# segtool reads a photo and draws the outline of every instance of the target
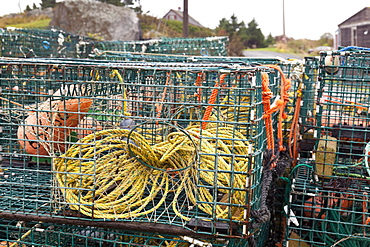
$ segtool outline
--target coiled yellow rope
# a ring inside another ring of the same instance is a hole
[[[218,188],[218,192],[228,195],[227,203],[244,205],[246,201],[246,192],[241,190],[245,188],[251,161],[247,158],[248,150],[248,143],[243,135],[230,126],[219,126],[210,123],[204,131],[197,125],[191,126],[184,130],[170,133],[166,140],[152,145],[140,134],[134,131],[122,129],[112,129],[100,131],[87,136],[74,145],[64,154],[54,160],[54,169],[57,181],[65,200],[71,208],[91,217],[109,219],[124,219],[142,216],[152,213],[162,206],[170,204],[176,215],[184,220],[189,220],[190,209],[183,207],[184,197],[179,203],[179,198],[185,195],[191,206],[195,206],[197,200],[203,202],[197,204],[198,208],[210,215],[220,218],[230,218],[230,211],[236,220],[242,219],[242,210],[236,206],[223,206],[218,204],[213,192],[206,189],[207,185]]]

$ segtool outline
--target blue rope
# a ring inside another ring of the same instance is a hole
[[[370,51],[370,48],[362,47],[353,46],[350,46],[343,48],[338,51],[346,51],[354,49],[357,50],[363,50]]]

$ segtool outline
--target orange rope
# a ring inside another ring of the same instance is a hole
[[[362,203],[363,215],[363,225],[367,226],[370,222],[370,217],[366,217],[367,211],[368,213],[367,206],[367,200],[366,196],[367,194],[366,192],[362,193],[365,195],[363,197],[364,199]],[[364,228],[364,236],[366,236],[366,232]]]
[[[274,140],[272,122],[271,114],[272,114],[271,110],[271,106],[270,99],[271,99],[273,95],[269,87],[269,81],[268,74],[266,73],[262,73],[262,100],[264,108],[264,116],[266,128],[267,146],[268,149],[272,150],[272,155],[274,155]]]
[[[167,88],[167,87],[169,84],[171,78],[170,75],[171,75],[170,72],[167,72],[167,76],[165,86],[166,86],[163,91],[161,101],[160,99],[160,103],[158,103],[154,106],[156,106],[157,118],[160,118],[162,111],[163,107],[163,103],[165,99]]]
[[[299,131],[298,124],[300,109],[301,107],[302,93],[301,89],[298,89],[297,98],[294,114],[289,135],[288,143],[291,145],[289,151],[290,155],[293,159],[292,165],[295,167],[297,161],[298,155],[298,147],[297,149],[298,143],[298,135]]]
[[[199,72],[201,73],[198,73],[198,74],[195,85],[195,86],[199,87],[197,89],[197,93],[194,94],[194,96],[198,98],[198,102],[201,102],[201,98],[202,90],[200,87],[202,83],[203,79],[203,73]]]
[[[21,107],[25,107],[23,105],[19,103],[5,98],[1,97],[0,98],[0,99],[8,102],[12,104],[14,104]]]
[[[333,99],[338,100],[340,101],[336,101],[327,99],[325,101],[338,104],[346,105],[342,102],[351,103],[346,106],[350,106],[358,108],[363,110],[367,110],[369,108],[365,106],[367,105],[365,104],[359,103],[351,101],[346,100],[331,96],[327,95],[324,95],[324,97],[332,98]]]
[[[203,117],[202,128],[202,129],[206,129],[207,124],[209,124],[205,121],[208,121],[212,111],[213,106],[216,101],[219,89],[216,87],[220,87],[223,83],[226,76],[226,74],[222,74],[220,77],[220,82],[219,84],[217,80],[215,83],[214,89],[213,89],[209,99],[208,104]]]
[[[277,133],[279,144],[279,150],[282,151],[286,149],[283,145],[283,140],[282,121],[287,118],[287,115],[284,110],[285,110],[286,105],[289,100],[289,96],[288,92],[291,86],[291,82],[290,79],[287,79],[284,74],[280,67],[276,65],[264,65],[265,67],[269,67],[274,69],[278,71],[280,74],[282,82],[280,96],[281,97],[276,103],[276,107],[279,108],[279,113],[278,128]]]

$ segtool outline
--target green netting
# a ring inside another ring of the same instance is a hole
[[[193,55],[202,56],[227,56],[228,37],[207,37],[205,38],[162,38],[153,40],[137,41],[103,41],[94,43],[94,49],[97,49],[98,52],[111,51],[131,52],[148,53],[171,54]]]
[[[356,179],[334,178],[324,181],[316,181],[314,175],[314,164],[309,161],[299,163],[292,174],[292,181],[289,205],[291,212],[288,218],[287,237],[290,246],[294,244],[294,246],[341,246],[345,247],[366,246],[370,245],[368,221],[370,217],[368,210],[369,197],[368,192],[368,183],[361,179]]]
[[[214,236],[248,236],[258,229],[252,229],[248,226],[256,220],[249,215],[260,208],[262,155],[265,148],[265,139],[261,84],[261,72],[268,73],[271,80],[270,89],[277,93],[279,75],[268,68],[240,67],[219,63],[208,64],[124,63],[106,63],[99,61],[40,60],[14,59],[0,62],[1,110],[1,168],[3,172],[0,178],[0,217],[39,217],[75,220],[75,225],[80,221],[108,221],[162,224],[171,225],[171,229],[183,229]]]
[[[69,33],[62,30],[54,29],[47,30],[35,29],[6,28],[8,29],[0,29],[0,56],[5,57],[86,57],[91,51],[91,46],[88,46],[88,41],[91,41],[91,39]]]

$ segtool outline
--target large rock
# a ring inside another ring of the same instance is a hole
[[[54,9],[54,13],[50,25],[78,35],[87,36],[90,34],[97,34],[107,40],[119,40],[121,41],[140,40],[140,32],[139,19],[134,11],[130,8],[106,4],[98,1],[76,0],[74,1],[64,1],[59,3]]]

